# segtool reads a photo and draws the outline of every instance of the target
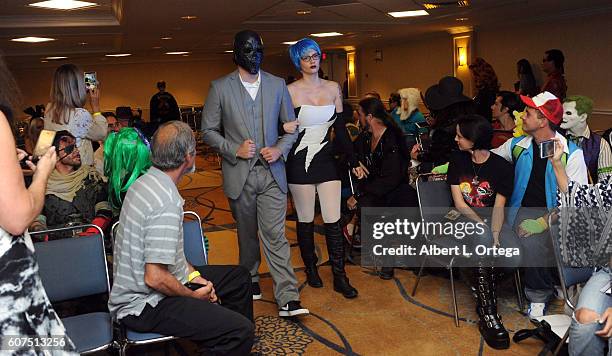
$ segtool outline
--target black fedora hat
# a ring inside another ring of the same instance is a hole
[[[440,79],[438,84],[434,85],[427,89],[424,99],[425,104],[429,110],[440,110],[456,103],[469,101],[472,100],[463,94],[463,83],[457,77],[447,76]]]

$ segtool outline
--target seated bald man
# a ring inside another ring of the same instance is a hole
[[[183,248],[183,233],[182,226],[184,201],[176,187],[183,175],[195,169],[196,143],[193,133],[188,125],[179,121],[171,121],[160,126],[152,139],[151,158],[153,166],[130,186],[123,204],[114,245],[113,273],[114,281],[109,301],[109,309],[114,318],[133,330],[182,337],[195,341],[203,352],[211,352],[215,355],[242,355],[250,353],[254,338],[253,310],[250,274],[246,268],[238,266],[191,266],[186,260]]]

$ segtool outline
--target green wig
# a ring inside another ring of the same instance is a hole
[[[134,181],[148,170],[151,166],[150,150],[148,141],[136,128],[127,127],[122,129],[117,133],[111,133],[107,138],[104,144],[104,170],[105,174],[108,178],[109,199],[113,209],[120,209],[122,204],[123,198],[128,189]]]
[[[565,99],[564,102],[575,102],[576,104],[576,110],[579,116],[585,113],[586,113],[589,118],[593,110],[593,100],[586,96],[574,95],[575,96],[570,96]]]

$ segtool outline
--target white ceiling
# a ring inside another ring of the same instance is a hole
[[[343,48],[377,44],[399,43],[421,36],[442,33],[459,26],[488,27],[520,22],[540,21],[608,12],[612,12],[612,2],[608,0],[471,0],[468,7],[452,6],[429,10],[430,16],[416,18],[398,19],[387,16],[386,12],[423,9],[422,2],[443,3],[449,0],[246,0],[95,0],[100,6],[84,10],[64,11],[38,9],[27,6],[32,0],[0,0],[0,48],[12,66],[23,67],[45,66],[41,59],[47,56],[68,56],[70,61],[85,63],[145,62],[184,59],[163,54],[168,51],[191,51],[191,55],[183,60],[220,58],[227,55],[222,52],[231,49],[233,33],[248,28],[259,32],[263,37],[267,55],[282,53],[287,48],[281,42],[300,39],[310,33],[334,31],[343,32],[344,36],[316,40],[325,48]],[[56,41],[34,44],[13,42],[9,39],[24,36],[54,37]],[[134,55],[122,58],[107,58],[104,54],[126,52]],[[182,20],[186,15],[198,17],[194,20]],[[302,10],[311,11],[306,15],[297,15]],[[160,40],[169,35],[173,40]],[[468,21],[456,21],[466,16]]]

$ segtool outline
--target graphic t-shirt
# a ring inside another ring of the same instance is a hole
[[[484,163],[480,164],[473,163],[469,152],[457,151],[452,153],[448,170],[447,180],[450,185],[458,185],[460,189],[465,202],[471,207],[494,207],[496,193],[498,193],[508,198],[511,196],[513,188],[514,172],[511,164],[501,157],[491,152],[489,157]]]

